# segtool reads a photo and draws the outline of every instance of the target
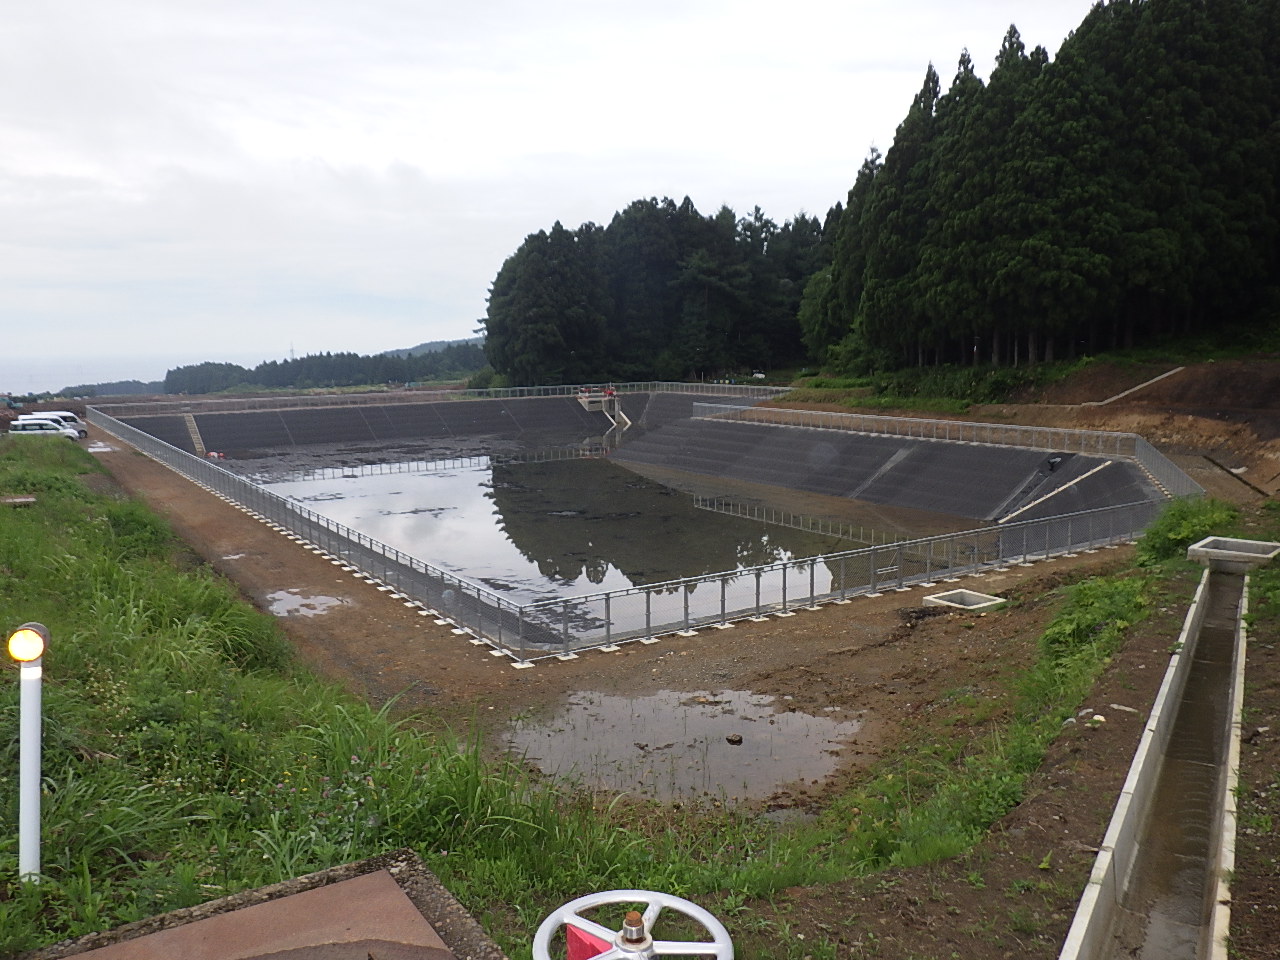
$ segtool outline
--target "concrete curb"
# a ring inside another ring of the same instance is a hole
[[[1211,960],[1227,960],[1231,911],[1230,883],[1234,869],[1237,823],[1237,795],[1239,780],[1247,641],[1246,621],[1249,597],[1249,579],[1246,575],[1244,582],[1234,648],[1234,665],[1230,705],[1231,728],[1228,741],[1228,756],[1219,799],[1220,818],[1215,825],[1214,849],[1216,854],[1212,867],[1214,891],[1211,911],[1200,953]]]

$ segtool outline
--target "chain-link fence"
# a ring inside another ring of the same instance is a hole
[[[875,435],[890,435],[904,438],[1019,447],[1102,456],[1133,457],[1136,435],[1131,434],[1058,428],[872,415],[771,407],[750,407],[700,402],[694,404],[694,416],[798,427],[817,428]]]
[[[780,616],[861,595],[875,595],[1018,563],[1023,564],[1059,555],[1102,548],[1135,539],[1162,509],[1164,503],[1147,501],[1057,517],[888,544],[598,594],[526,605],[520,613],[527,626],[522,636],[530,645],[517,653],[520,658],[530,658],[710,627],[724,627],[737,620]]]
[[[334,467],[313,467],[282,471],[279,475],[271,474],[269,479],[261,482],[328,480],[392,475],[437,473],[464,470],[485,469],[497,465],[554,462],[579,459],[597,459],[606,455],[615,445],[597,439],[576,444],[503,454],[449,457],[429,460],[424,459],[349,465]]]
[[[867,545],[896,542],[907,538],[863,525],[857,525],[823,517],[816,517],[766,505],[732,500],[727,498],[695,496],[693,503],[695,508],[775,526],[783,526],[838,539],[848,540]]]
[[[790,615],[798,609],[953,578],[990,568],[1108,546],[1136,539],[1163,507],[1163,501],[1144,501],[1079,513],[887,544],[578,597],[519,605],[484,587],[455,576],[275,494],[211,462],[178,449],[90,407],[88,421],[299,540],[407,603],[422,608],[521,664],[549,656],[567,656],[584,649],[707,627],[725,627],[738,620]]]
[[[695,417],[749,422],[959,443],[984,444],[1125,458],[1138,464],[1167,495],[1174,498],[1203,495],[1204,489],[1139,435],[1130,433],[901,417],[699,402],[692,405]]]

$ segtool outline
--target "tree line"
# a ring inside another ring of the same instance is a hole
[[[859,172],[837,227],[830,270],[811,279],[801,317],[807,344],[815,354],[857,366],[959,361],[1012,364],[1137,343],[1199,330],[1255,309],[1274,286],[1276,273],[1277,101],[1277,3],[1273,0],[1115,0],[1095,5],[1052,62],[1040,47],[1027,53],[1015,27],[1008,31],[987,84],[978,79],[966,52],[945,95],[932,66],[884,158],[873,152]]]
[[[986,83],[964,51],[946,93],[932,64],[887,153],[871,150],[845,200],[819,221],[803,214],[779,227],[757,210],[740,220],[727,208],[704,218],[686,201],[636,201],[603,228],[590,223],[570,232],[559,224],[528,237],[499,270],[489,295],[486,354],[495,371],[515,384],[686,377],[811,360],[844,372],[944,363],[1019,365],[1205,330],[1244,318],[1274,321],[1280,272],[1277,190],[1280,180],[1279,0],[1112,0],[1096,4],[1052,60],[1041,46],[1027,51],[1015,26],[1006,34]]]
[[[251,369],[230,363],[207,362],[175,368],[166,372],[163,392],[195,394],[215,393],[233,389],[272,388],[302,389],[456,379],[463,379],[483,368],[486,362],[482,346],[474,341],[449,344],[438,350],[404,356],[392,354],[362,355],[354,353],[325,353],[278,361],[265,361]]]
[[[572,231],[559,224],[528,236],[498,272],[491,289],[485,321],[485,352],[493,369],[513,384],[529,385],[608,380],[682,379],[718,375],[804,360],[797,315],[805,282],[825,258],[824,223],[803,213],[779,226],[756,207],[749,216],[740,218],[727,205],[709,217],[699,213],[687,196],[680,204],[668,198],[635,201],[603,227],[589,222]]]

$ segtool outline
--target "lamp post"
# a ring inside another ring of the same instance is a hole
[[[8,639],[8,653],[20,666],[19,795],[19,880],[38,884],[40,872],[40,794],[42,657],[49,644],[49,632],[43,624],[30,622],[20,626]]]

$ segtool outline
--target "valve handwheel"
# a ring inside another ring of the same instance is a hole
[[[572,927],[609,945],[608,949],[596,955],[596,960],[631,960],[664,956],[688,956],[713,957],[717,960],[733,960],[734,955],[732,943],[724,926],[705,909],[681,897],[657,892],[637,890],[616,890],[587,895],[565,904],[550,914],[540,925],[533,942],[533,960],[552,960],[549,951],[551,939],[561,926]],[[708,941],[664,941],[651,938],[654,926],[664,908],[696,920],[713,938]],[[620,903],[645,905],[640,924],[635,924],[630,914],[622,931],[615,931],[581,916],[579,912],[601,906]]]

